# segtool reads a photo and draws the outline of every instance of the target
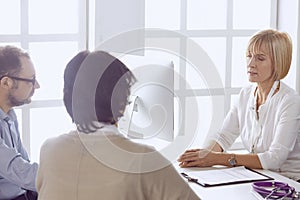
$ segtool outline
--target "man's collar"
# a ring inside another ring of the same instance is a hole
[[[11,109],[7,112],[9,113],[5,113],[0,107],[0,119],[3,120],[8,117],[10,119],[14,121],[17,119],[16,115],[13,109]]]

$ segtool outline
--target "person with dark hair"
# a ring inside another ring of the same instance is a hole
[[[296,91],[281,81],[287,75],[289,71],[292,59],[292,41],[287,33],[272,29],[268,29],[257,32],[250,38],[246,52],[247,64],[247,72],[249,81],[256,84],[247,86],[240,91],[238,102],[232,108],[227,115],[220,131],[212,137],[210,142],[205,149],[196,149],[188,150],[179,157],[180,167],[205,167],[215,165],[226,165],[230,167],[237,166],[245,166],[250,168],[265,169],[272,170],[292,179],[300,181],[300,98]],[[250,153],[244,154],[234,154],[223,152],[229,149],[239,135],[240,135],[245,148]]]
[[[13,107],[30,103],[35,90],[39,88],[40,86],[35,77],[35,69],[28,53],[16,47],[10,46],[0,47],[0,199],[15,199],[22,200],[36,199],[36,189],[35,185],[36,175],[38,167],[38,163],[30,163],[28,155],[21,141],[16,114],[15,113]]]
[[[132,142],[118,131],[117,124],[127,105],[131,87],[136,81],[132,73],[120,60],[104,51],[81,51],[67,64],[64,74],[64,102],[66,109],[77,128],[69,133],[45,141],[41,148],[40,155],[40,163],[37,178],[37,188],[40,200],[80,199],[85,200],[105,199],[114,200],[126,199],[131,200],[136,199],[140,200],[145,199],[186,199],[193,200],[199,198],[178,173],[169,161],[151,147]]]

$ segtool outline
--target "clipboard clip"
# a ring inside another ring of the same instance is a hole
[[[198,179],[190,177],[190,176],[185,173],[182,172],[181,175],[189,181],[192,182],[198,183]]]

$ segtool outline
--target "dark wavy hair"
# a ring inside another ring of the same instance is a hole
[[[86,133],[93,132],[100,127],[97,122],[112,124],[115,124],[123,114],[125,108],[128,103],[128,97],[130,94],[130,89],[136,80],[134,76],[128,68],[120,60],[106,52],[102,51],[96,51],[92,52],[86,51],[82,51],[69,61],[64,72],[64,95],[63,99],[67,111],[71,117],[73,122],[77,125],[78,130]]]

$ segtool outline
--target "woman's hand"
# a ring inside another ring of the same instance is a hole
[[[185,153],[180,156],[178,160],[180,168],[181,167],[208,167],[212,166],[216,164],[215,157],[216,157],[214,152],[204,149],[193,149],[185,151]]]

